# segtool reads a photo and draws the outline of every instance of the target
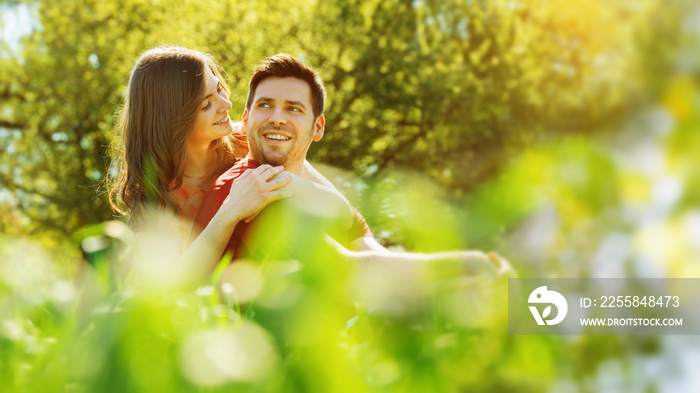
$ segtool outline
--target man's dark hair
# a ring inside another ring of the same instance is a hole
[[[278,77],[282,78],[289,77],[297,78],[305,81],[310,87],[312,106],[315,119],[323,113],[325,104],[325,89],[322,80],[316,71],[296,58],[286,53],[279,53],[264,60],[263,63],[257,66],[249,83],[249,90],[247,98],[246,108],[250,111],[257,87],[265,79],[269,77]]]

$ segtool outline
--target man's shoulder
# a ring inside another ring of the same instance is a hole
[[[247,158],[237,159],[232,167],[218,177],[216,181],[212,185],[208,191],[215,191],[225,187],[226,184],[230,184],[243,174],[247,169],[253,169],[259,166],[256,162]]]

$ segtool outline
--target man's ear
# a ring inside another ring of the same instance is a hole
[[[321,114],[316,120],[315,124],[314,125],[314,133],[313,138],[314,142],[317,142],[321,140],[324,134],[325,123],[325,119],[323,114]]]
[[[247,135],[247,122],[248,112],[247,108],[245,108],[241,120],[241,132],[243,135]]]

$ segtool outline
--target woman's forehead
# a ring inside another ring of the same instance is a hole
[[[220,81],[218,77],[212,73],[212,72],[209,67],[205,67],[204,76],[204,78],[205,94],[209,94],[211,91],[209,90],[216,90],[217,87]]]

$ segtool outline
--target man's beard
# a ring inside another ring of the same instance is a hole
[[[265,137],[261,135],[261,139],[258,146],[251,146],[251,150],[255,149],[256,153],[253,157],[256,157],[256,162],[261,165],[268,164],[272,166],[283,166],[286,168],[291,165],[303,163],[308,148],[302,151],[297,151],[297,146],[296,145],[299,141],[300,135],[294,135],[292,142],[292,146],[284,153],[273,150],[266,151],[263,147],[263,140]],[[279,128],[275,128],[271,129],[266,129],[261,132],[274,131],[279,131]],[[309,133],[313,134],[313,124]]]
[[[266,154],[264,150],[260,153],[259,158],[260,162],[257,163],[261,165],[268,164],[272,166],[280,166],[280,165],[284,166],[287,161],[288,154],[282,155],[284,156],[269,154],[271,155]]]

